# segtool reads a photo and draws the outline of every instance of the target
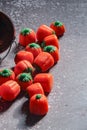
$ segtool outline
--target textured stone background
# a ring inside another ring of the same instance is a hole
[[[61,21],[65,24],[66,28],[66,32],[64,36],[60,39],[59,38],[60,44],[60,51],[61,57],[60,62],[53,67],[50,71],[54,76],[54,84],[52,92],[48,95],[49,105],[50,106],[48,114],[44,117],[43,118],[39,118],[31,117],[27,111],[28,111],[27,104],[27,98],[23,97],[18,98],[15,102],[11,103],[8,103],[7,107],[5,103],[1,103],[0,104],[6,106],[4,111],[0,113],[0,130],[56,130],[87,130],[87,0],[47,0],[41,1],[43,0],[0,0],[0,10],[5,12],[8,16],[9,15],[13,22],[15,27],[16,33],[16,39],[18,42],[18,35],[21,28],[25,27],[29,27],[35,30],[36,31],[38,27],[39,26],[44,23],[45,24],[50,25],[51,22],[56,20],[60,20]],[[9,68],[14,66],[14,62],[13,60],[15,53],[16,48],[14,43],[11,50],[11,51],[8,56],[2,63],[0,66],[0,68],[10,67]]]

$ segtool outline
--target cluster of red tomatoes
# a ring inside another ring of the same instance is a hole
[[[48,111],[48,101],[45,93],[50,93],[51,90],[53,85],[53,78],[52,74],[47,72],[53,65],[58,62],[60,58],[59,47],[59,42],[58,37],[62,36],[63,35],[65,31],[65,27],[64,26],[61,22],[57,21],[52,23],[51,23],[50,27],[46,25],[41,25],[38,29],[36,33],[31,29],[27,28],[22,29],[19,35],[19,44],[25,47],[24,48],[24,49],[18,52],[17,53],[14,58],[15,65],[13,70],[9,69],[6,69],[0,70],[0,95],[4,100],[8,101],[12,101],[18,96],[21,91],[27,92],[29,96],[30,100],[29,101],[29,107],[30,113],[37,115],[45,115]]]

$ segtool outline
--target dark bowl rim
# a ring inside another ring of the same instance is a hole
[[[0,51],[1,54],[3,52],[9,48],[9,45],[10,47],[13,42],[15,38],[15,29],[13,23],[11,19],[8,15],[1,11],[0,10],[0,15],[3,15],[7,20],[11,26],[11,27],[13,31],[12,38],[10,39],[10,43],[9,43],[7,48],[5,49],[4,50],[4,51]]]

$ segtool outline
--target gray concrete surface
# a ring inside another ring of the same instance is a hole
[[[54,84],[53,88],[51,92],[48,96],[49,104],[49,111],[47,115],[42,118],[31,117],[28,112],[27,98],[23,97],[18,98],[15,102],[11,103],[8,103],[8,105],[4,111],[0,113],[0,130],[87,130],[87,1],[85,0],[45,0],[44,1],[40,0],[0,0],[0,10],[3,11],[8,15],[9,15],[13,22],[15,27],[16,33],[16,39],[18,42],[18,35],[21,28],[25,27],[29,27],[35,30],[36,31],[39,26],[44,23],[45,24],[50,25],[51,21],[59,20],[64,23],[66,27],[66,31],[65,35],[61,38],[59,39],[60,45],[60,51],[61,57],[60,61],[49,71],[54,75]],[[15,49],[15,44],[13,44],[11,51],[8,56],[2,63],[0,66],[0,68],[4,68],[7,67],[9,68],[14,66],[14,61],[13,61]]]

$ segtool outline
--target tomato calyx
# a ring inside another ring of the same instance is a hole
[[[7,77],[9,77],[11,75],[11,71],[9,69],[5,69],[0,72],[0,76]]]
[[[21,30],[21,34],[24,35],[28,35],[31,31],[31,29],[27,28],[25,28]]]
[[[36,99],[40,99],[41,98],[41,94],[37,94],[36,97]]]
[[[62,26],[63,25],[62,22],[58,21],[57,21],[53,24],[56,26]]]
[[[55,47],[51,45],[44,47],[44,51],[47,52],[54,52],[55,51]]]
[[[30,46],[28,47],[33,48],[40,48],[40,46],[39,45],[35,43],[32,43],[28,45]]]
[[[20,74],[18,78],[20,81],[27,82],[31,80],[32,80],[32,78],[30,74],[31,73],[24,73]]]

